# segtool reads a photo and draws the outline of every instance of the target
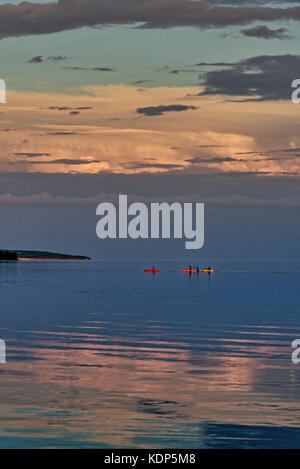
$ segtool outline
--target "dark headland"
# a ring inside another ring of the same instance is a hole
[[[42,251],[33,251],[21,250],[17,251],[13,250],[7,251],[9,250],[0,250],[0,260],[10,261],[27,260],[92,260],[86,256],[80,256],[72,255]]]

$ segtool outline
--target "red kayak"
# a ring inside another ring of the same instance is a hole
[[[189,272],[187,273],[194,272],[198,272],[197,269],[182,269],[179,271],[184,272]]]
[[[160,270],[156,269],[144,269],[144,272],[152,272],[153,273],[160,272]]]

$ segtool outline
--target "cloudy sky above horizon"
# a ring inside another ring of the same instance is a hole
[[[245,205],[294,206],[300,204],[299,178],[300,174],[300,160],[299,107],[291,102],[291,81],[300,77],[299,31],[300,1],[212,0],[207,1],[175,0],[60,0],[56,2],[37,0],[33,2],[0,1],[0,39],[1,77],[7,84],[7,104],[0,106],[0,180],[0,209],[8,214],[14,206],[27,207],[27,218],[33,217],[36,204],[65,206],[89,203],[94,207],[97,199],[113,197],[121,191],[149,201],[157,198],[206,201],[213,204]],[[47,241],[47,248],[59,247],[58,242],[54,247]]]

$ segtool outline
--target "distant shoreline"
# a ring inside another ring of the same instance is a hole
[[[18,257],[18,261],[26,262],[27,261],[75,261],[82,260],[80,261],[92,260],[88,258],[79,258],[75,256],[71,258],[22,258]]]
[[[15,261],[46,261],[50,260],[54,261],[73,260],[85,260],[83,261],[91,260],[89,257],[80,255],[72,255],[66,254],[56,253],[45,251],[36,251],[14,250],[0,250],[0,260]]]

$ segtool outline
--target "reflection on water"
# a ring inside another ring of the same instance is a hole
[[[291,362],[291,341],[300,337],[300,319],[298,309],[298,286],[300,278],[300,265],[268,264],[265,272],[255,272],[252,263],[216,263],[217,271],[214,275],[183,275],[177,263],[161,263],[161,272],[155,276],[144,274],[142,263],[64,262],[0,263],[1,319],[0,337],[7,342],[7,363],[0,366],[1,420],[0,447],[166,447],[221,448],[300,447],[299,366]]]

